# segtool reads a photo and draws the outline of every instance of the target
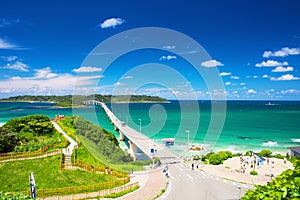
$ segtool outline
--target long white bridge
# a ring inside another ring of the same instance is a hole
[[[172,152],[166,147],[149,138],[141,133],[123,123],[114,114],[105,104],[105,103],[93,100],[89,100],[84,102],[87,104],[100,105],[104,110],[109,118],[115,129],[115,130],[119,132],[120,136],[120,140],[125,140],[124,136],[128,139],[129,145],[129,152],[136,160],[138,152],[138,148],[140,150],[151,159],[153,159],[153,157],[157,157],[161,160],[166,159],[170,162],[171,160],[175,161],[175,160],[178,156],[174,153]],[[153,154],[150,149],[155,150]]]

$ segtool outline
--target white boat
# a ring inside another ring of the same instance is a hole
[[[271,106],[275,106],[277,104],[274,104],[270,102],[267,104],[264,105]]]

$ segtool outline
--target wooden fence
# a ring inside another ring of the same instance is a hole
[[[130,181],[130,177],[127,177],[122,179],[114,181],[102,183],[103,184],[98,184],[86,186],[77,186],[60,188],[46,189],[42,189],[36,190],[37,197],[39,198],[43,198],[53,196],[57,196],[59,199],[59,196],[63,195],[74,194],[80,194],[88,192],[93,192],[97,191],[100,195],[98,196],[102,196],[104,190],[110,190],[105,193],[110,194],[127,190],[132,188],[138,185],[138,183],[130,184],[129,185],[131,186],[125,186],[119,187],[117,186],[119,186],[124,185]],[[27,191],[21,193],[25,194],[30,195],[30,190]],[[118,187],[118,188],[114,188],[117,187]]]
[[[61,161],[63,160],[61,157],[60,169],[71,169],[75,167],[79,168],[86,171],[98,173],[104,174],[108,174],[113,176],[117,178],[121,178],[128,177],[128,173],[115,170],[109,168],[104,165],[96,166],[92,165],[89,163],[82,161],[76,159],[74,163],[75,164],[65,164]]]
[[[59,149],[49,152],[44,152],[40,150],[38,151],[24,152],[20,152],[4,153],[0,154],[0,161],[6,161],[21,160],[21,159],[23,160],[35,158],[42,157],[54,156],[55,155],[61,154],[61,149]]]

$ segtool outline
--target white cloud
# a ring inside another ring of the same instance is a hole
[[[23,63],[19,61],[14,62],[16,63],[11,64],[9,63],[2,67],[0,67],[0,68],[7,69],[11,69],[21,71],[28,72],[29,70],[28,71],[29,66],[28,65]]]
[[[281,62],[276,61],[272,60],[268,60],[267,62],[264,61],[260,63],[258,63],[254,66],[259,67],[274,67],[288,65],[288,63],[286,62],[281,63]]]
[[[256,79],[259,77],[256,75],[254,75],[253,78]]]
[[[77,69],[73,69],[72,71],[77,73],[82,72],[97,72],[102,71],[102,68],[93,67],[89,66],[83,66]]]
[[[51,71],[50,67],[45,67],[47,68],[40,69],[36,69],[35,72],[36,72],[33,78],[38,79],[46,79],[53,78],[57,76],[57,74],[51,72]]]
[[[218,75],[221,76],[228,76],[232,74],[229,72],[222,72]]]
[[[1,56],[2,59],[8,62],[11,62],[16,60],[19,58],[16,56],[12,56],[4,57],[6,56]]]
[[[300,91],[293,89],[289,89],[287,90],[282,90],[279,92],[277,93],[282,94],[296,94],[300,92]]]
[[[249,89],[247,92],[247,94],[256,94],[257,92],[253,89]]]
[[[163,56],[158,60],[170,60],[175,59],[178,57],[169,55],[167,56]]]
[[[120,18],[111,18],[104,21],[104,22],[100,24],[101,28],[107,28],[112,27],[114,28],[118,25],[120,25],[124,23],[126,21]]]
[[[207,60],[209,61],[205,61],[201,63],[201,66],[206,67],[212,67],[223,66],[225,65],[220,62],[215,60]]]
[[[232,83],[230,82],[226,82],[225,85],[230,85]]]
[[[268,78],[271,77],[266,74],[261,77],[266,78]]]
[[[237,79],[241,79],[237,76],[232,76],[229,78],[237,80]]]
[[[0,95],[9,94],[10,96],[15,95],[27,95],[31,94],[40,95],[53,95],[68,94],[72,94],[74,85],[76,78],[76,77],[69,74],[61,74],[54,77],[47,79],[38,79],[34,77],[20,78],[22,77],[13,77],[9,79],[3,80],[0,81]]]
[[[121,86],[123,84],[121,82],[117,82],[116,81],[115,86]]]
[[[175,49],[177,47],[174,45],[166,45],[168,46],[163,46],[163,48],[168,49]]]
[[[4,41],[6,40],[0,38],[0,49],[17,49],[20,48],[16,45],[8,42],[9,41]]]
[[[300,80],[300,77],[294,77],[294,76],[290,74],[285,74],[287,75],[282,75],[282,76],[277,78],[273,77],[270,78],[270,80],[275,81],[287,81],[296,80]]]
[[[290,55],[299,55],[300,53],[300,49],[298,48],[291,48],[285,47],[277,51],[271,52],[273,51],[265,51],[263,55],[263,57],[267,57],[266,58],[273,56],[274,57],[284,57]]]
[[[239,84],[242,86],[245,86],[247,84],[243,82]]]
[[[281,66],[279,66],[277,67],[271,71],[274,72],[284,72],[293,71],[294,69],[295,68],[291,67],[290,66],[285,68]]]

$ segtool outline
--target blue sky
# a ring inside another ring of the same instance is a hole
[[[97,80],[97,88],[84,88],[86,93],[95,92],[103,94],[126,94],[131,93],[140,94],[157,95],[171,99],[175,99],[179,96],[189,98],[187,93],[193,93],[199,99],[209,99],[211,94],[200,75],[180,56],[166,50],[179,47],[172,42],[166,43],[165,50],[145,50],[129,53],[117,59],[105,72],[100,62],[92,66],[84,66],[83,61],[98,44],[119,33],[136,28],[147,27],[159,27],[171,29],[182,33],[194,39],[209,53],[211,59],[201,62],[201,66],[205,68],[214,68],[218,70],[218,75],[223,82],[227,99],[300,100],[300,2],[296,0],[287,0],[261,1],[257,0],[229,1],[99,1],[37,1],[7,0],[0,3],[0,98],[12,96],[29,94],[42,95],[56,95],[73,94],[74,84],[79,73],[84,74],[81,79],[87,82],[92,79]],[[157,64],[158,74],[151,84],[146,84],[138,88],[134,85],[138,80],[133,72],[144,78],[148,78],[147,70],[143,73],[136,71],[138,66],[151,63]],[[182,81],[173,76],[169,76],[168,70],[159,69],[160,65],[168,66],[182,76]],[[163,87],[159,78],[168,80],[175,87]]]

